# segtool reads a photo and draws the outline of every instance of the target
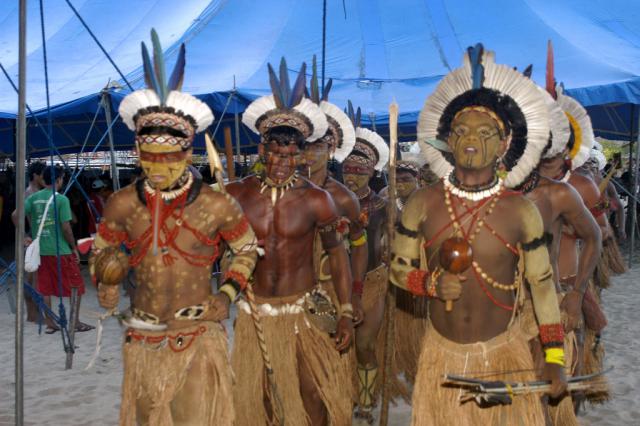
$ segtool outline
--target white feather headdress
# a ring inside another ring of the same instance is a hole
[[[574,99],[564,94],[562,86],[556,86],[557,96],[557,101],[567,117],[574,137],[574,143],[569,153],[572,163],[573,170],[583,165],[589,158],[591,153],[591,149],[595,140],[594,133],[592,127],[591,121],[585,108],[578,102]]]
[[[320,109],[327,115],[329,122],[329,126],[335,126],[340,134],[340,138],[334,151],[333,150],[332,158],[339,162],[343,162],[351,152],[356,142],[356,131],[348,116],[339,108],[335,105],[326,101],[320,101]],[[331,123],[332,119],[335,123]]]
[[[559,105],[547,91],[539,87],[541,94],[545,101],[549,112],[549,119],[552,142],[550,147],[543,155],[544,158],[551,158],[561,153],[566,146],[571,136],[571,132],[568,119]]]
[[[548,111],[543,98],[533,82],[509,66],[496,64],[493,52],[483,50],[479,45],[474,49],[470,48],[463,58],[463,66],[447,74],[441,81],[432,95],[427,99],[419,117],[418,126],[418,141],[432,171],[442,178],[454,167],[431,142],[437,139],[441,119],[448,105],[460,95],[480,87],[491,89],[513,100],[526,120],[526,144],[522,153],[506,176],[504,184],[508,187],[516,187],[525,180],[538,164],[540,156],[548,141],[549,133],[549,124]],[[514,156],[516,148],[513,139],[508,151],[513,149]],[[472,61],[470,54],[477,56],[481,51],[481,61],[476,56]],[[483,74],[483,78],[477,76]]]

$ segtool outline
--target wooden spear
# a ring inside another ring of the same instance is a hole
[[[386,299],[384,365],[382,379],[383,383],[382,394],[382,401],[380,421],[380,426],[387,426],[388,422],[390,396],[393,371],[393,359],[395,332],[395,310],[396,306],[395,289],[394,285],[389,283]],[[398,140],[397,135],[398,111],[399,113],[398,105],[394,100],[389,107],[389,142],[390,146],[389,165],[388,199],[387,212],[387,258],[389,262],[391,258],[391,244],[393,240],[396,220],[396,199],[397,195],[396,190],[396,157]]]

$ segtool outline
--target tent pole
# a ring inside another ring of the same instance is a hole
[[[15,346],[15,425],[23,426],[24,416],[24,406],[23,393],[24,389],[23,376],[23,349],[24,327],[23,311],[24,307],[24,250],[25,216],[24,204],[26,181],[25,165],[26,153],[26,117],[25,113],[26,103],[26,46],[27,0],[19,0],[19,46],[18,109],[16,142],[16,202],[18,221],[15,237],[16,289]]]
[[[111,102],[110,95],[107,88],[102,90],[102,101],[105,112],[105,116],[106,120],[108,135],[109,146],[111,165],[111,173],[113,190],[116,191],[120,189],[119,180],[119,176],[116,159],[114,145],[112,128],[111,123],[112,123],[111,110]]]
[[[235,136],[236,154],[239,158],[241,154],[240,135],[240,123],[238,109],[236,93],[234,88],[234,103],[235,101],[234,110],[234,126]]]
[[[635,251],[636,237],[636,226],[638,219],[638,202],[635,197],[638,193],[638,184],[640,181],[638,174],[640,170],[638,159],[640,159],[640,120],[638,123],[638,132],[636,136],[636,162],[634,167],[633,180],[633,197],[629,197],[629,203],[633,202],[631,213],[631,251],[629,254],[629,268],[631,268],[633,264],[633,256]],[[633,134],[633,127],[631,131]],[[639,121],[640,117],[638,117]]]
[[[322,27],[322,47],[321,70],[321,93],[324,93],[325,85],[325,74],[326,52],[326,28],[327,6],[327,1],[323,0],[323,4]]]

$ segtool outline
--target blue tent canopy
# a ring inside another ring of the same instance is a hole
[[[631,116],[631,104],[640,104],[640,3],[621,0],[596,1],[560,0],[550,2],[543,0],[352,0],[327,0],[326,77],[335,79],[330,100],[341,106],[349,100],[362,107],[366,124],[386,125],[388,104],[395,99],[401,108],[400,133],[407,139],[415,138],[415,122],[424,102],[442,76],[459,65],[465,48],[480,41],[496,53],[497,61],[522,68],[534,64],[533,80],[543,84],[547,39],[554,41],[556,75],[571,95],[590,108],[595,128],[604,136],[629,139],[629,126],[638,119]],[[184,90],[202,97],[219,117],[234,86],[238,94],[224,118],[233,130],[233,111],[242,111],[251,99],[269,92],[266,65],[286,56],[291,69],[297,71],[300,63],[322,53],[322,0],[282,0],[263,2],[247,0],[183,0],[178,3],[169,0],[109,1],[70,0],[126,78],[126,82],[108,60],[66,2],[44,2],[47,57],[55,143],[61,152],[75,152],[81,147],[99,103],[101,90],[112,80],[123,89],[111,89],[114,117],[120,100],[128,91],[127,82],[137,89],[143,86],[139,42],[149,40],[149,30],[156,27],[171,65],[181,41],[187,44],[187,63]],[[38,2],[29,2],[27,100],[42,123],[47,123],[43,53]],[[17,1],[0,4],[0,61],[12,79],[17,80]],[[0,75],[0,153],[13,154],[13,121],[18,98],[8,81]],[[33,155],[47,152],[45,133],[33,127],[34,117],[29,118],[28,148]],[[130,148],[134,136],[119,122],[114,127],[116,147]],[[102,114],[86,146],[93,148],[106,128]],[[256,141],[244,130],[240,130],[243,146]]]

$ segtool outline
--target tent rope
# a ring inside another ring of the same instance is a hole
[[[77,10],[69,0],[65,0],[65,1],[79,20],[84,27],[92,38],[115,69],[131,91],[135,90],[134,89],[127,79],[106,50],[97,38],[86,22],[82,17]]]

